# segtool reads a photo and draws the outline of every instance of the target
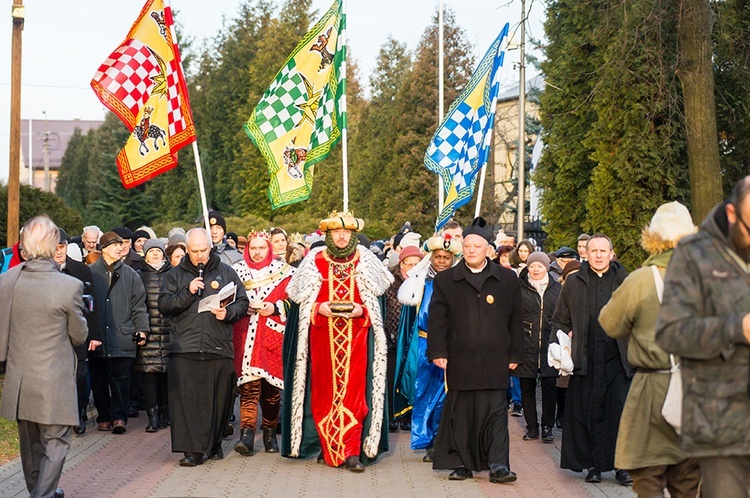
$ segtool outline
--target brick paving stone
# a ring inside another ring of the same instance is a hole
[[[171,453],[168,429],[152,434],[145,434],[146,416],[129,421],[127,434],[115,435],[90,429],[83,436],[75,436],[60,484],[69,497],[359,497],[495,497],[634,497],[632,490],[615,483],[613,472],[605,473],[602,484],[585,484],[582,475],[559,468],[560,431],[555,428],[556,444],[544,444],[539,441],[522,441],[524,419],[510,417],[511,467],[519,476],[517,483],[501,485],[489,483],[488,472],[475,473],[475,478],[462,482],[447,481],[448,471],[433,471],[430,464],[421,462],[423,452],[409,449],[409,433],[401,431],[390,435],[391,451],[360,475],[316,463],[315,459],[305,461],[281,458],[278,454],[266,454],[262,449],[261,434],[257,435],[255,443],[256,453],[250,457],[243,457],[232,450],[236,435],[223,441],[224,460],[207,462],[195,468],[182,468],[177,464],[182,455]],[[0,467],[0,496],[27,496],[19,458]]]

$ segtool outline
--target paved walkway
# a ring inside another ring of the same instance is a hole
[[[170,452],[169,429],[153,434],[145,434],[146,417],[142,411],[141,416],[130,421],[127,434],[119,435],[98,432],[90,427],[84,435],[74,437],[60,485],[68,497],[294,497],[378,497],[481,497],[492,496],[527,497],[634,497],[633,491],[616,483],[612,472],[603,474],[604,483],[584,484],[583,475],[558,469],[560,432],[555,429],[556,444],[543,444],[539,441],[522,442],[522,418],[510,418],[511,464],[520,479],[514,484],[498,485],[489,483],[487,472],[477,473],[473,479],[462,482],[447,481],[448,471],[433,471],[430,465],[421,462],[422,454],[410,450],[408,432],[391,433],[390,451],[361,475],[315,463],[315,459],[306,461],[287,459],[261,451],[250,457],[243,457],[232,451],[234,438],[224,440],[225,460],[211,461],[194,468],[182,468],[177,465],[179,455]],[[0,467],[0,497],[27,496],[20,462],[17,458]],[[256,449],[262,446],[259,434],[255,442]]]

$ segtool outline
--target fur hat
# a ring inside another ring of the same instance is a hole
[[[102,250],[106,247],[112,244],[117,243],[122,243],[123,241],[122,237],[118,233],[114,231],[110,231],[103,234],[99,240],[100,250]]]
[[[355,218],[351,212],[341,212],[335,211],[330,214],[328,218],[321,220],[319,227],[320,232],[326,232],[330,230],[341,229],[341,228],[357,232],[361,231],[364,227],[364,221],[360,218]]]
[[[143,245],[143,252],[145,256],[150,249],[156,248],[161,250],[166,258],[166,253],[164,245],[159,239],[148,239]]]
[[[658,254],[674,248],[682,237],[695,233],[698,229],[693,223],[690,213],[686,207],[677,201],[667,203],[663,204],[657,209],[648,226],[643,229],[641,236],[641,243],[643,248],[651,254]]]
[[[467,227],[463,230],[463,235],[464,239],[469,235],[477,235],[485,239],[488,243],[492,243],[493,236],[491,228],[487,224],[486,220],[482,217],[478,217],[473,220],[472,224]]]
[[[535,251],[528,256],[527,263],[526,261],[528,267],[533,263],[541,263],[546,269],[548,272],[551,262],[549,256],[545,253],[541,251]]]

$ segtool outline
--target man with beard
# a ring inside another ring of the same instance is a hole
[[[276,435],[281,403],[280,391],[283,387],[282,354],[283,337],[288,305],[286,288],[295,269],[283,261],[276,259],[272,248],[271,235],[265,231],[248,233],[248,243],[241,262],[233,266],[245,288],[250,302],[247,315],[234,324],[235,371],[238,377],[241,428],[240,437],[234,447],[235,451],[245,456],[252,455],[259,403],[262,411],[262,425],[264,449],[268,453],[279,453]]]
[[[558,300],[552,320],[552,335],[549,342],[557,342],[556,331],[561,330],[572,337],[571,351],[574,367],[566,398],[561,451],[561,468],[577,471],[588,470],[585,480],[590,483],[601,483],[603,473],[614,469],[615,450],[620,418],[634,370],[627,360],[627,341],[608,337],[598,322],[599,312],[628,274],[623,267],[613,260],[612,241],[604,234],[594,234],[587,240],[586,249],[588,260],[582,263],[580,271],[567,279]],[[624,486],[633,482],[626,470],[619,469],[615,475],[617,482]]]
[[[750,381],[750,175],[739,181],[735,186],[730,199],[717,205],[702,222],[699,233],[683,238],[676,248],[667,270],[662,304],[657,322],[656,341],[663,349],[680,357],[683,384],[681,448],[687,457],[696,458],[702,470],[702,496],[750,496],[750,400],[748,392]]]
[[[388,448],[387,431],[383,427],[387,420],[386,395],[387,348],[380,298],[393,281],[393,277],[377,257],[367,248],[357,244],[356,233],[364,228],[364,221],[348,213],[333,213],[319,224],[320,231],[326,234],[324,247],[312,249],[298,268],[287,288],[288,295],[298,306],[298,320],[293,312],[288,317],[284,348],[285,373],[282,455],[289,457],[308,457],[321,450],[318,460],[334,467],[343,465],[351,472],[364,472],[360,453],[367,459],[373,459]]]
[[[230,417],[235,398],[234,391],[236,380],[233,364],[233,324],[246,315],[249,303],[244,287],[233,269],[220,261],[219,256],[211,249],[209,232],[202,228],[193,228],[186,233],[187,253],[179,265],[165,274],[158,300],[159,312],[171,319],[170,358],[168,366],[168,383],[172,452],[185,454],[179,462],[179,466],[194,467],[202,463],[204,453],[212,460],[224,459],[221,442]],[[199,313],[199,301],[217,293],[230,283],[236,284],[236,296],[234,302]]]
[[[507,401],[506,394],[509,372],[517,367],[524,350],[521,290],[515,273],[492,263],[487,256],[493,233],[483,218],[478,217],[463,232],[463,260],[453,267],[435,275],[428,319],[427,359],[445,371],[445,386],[447,390],[434,450],[433,469],[454,469],[449,480],[464,480],[473,476],[472,471],[490,470],[490,483],[508,483],[516,481],[516,474],[510,470]]]

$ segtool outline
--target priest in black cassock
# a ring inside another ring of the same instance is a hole
[[[461,480],[473,477],[472,471],[490,470],[490,481],[494,483],[516,482],[516,474],[510,470],[507,401],[506,395],[509,371],[516,368],[523,355],[522,306],[521,289],[515,273],[491,262],[486,253],[493,234],[483,218],[477,218],[463,233],[463,259],[455,266],[436,275],[429,311],[427,356],[430,361],[445,370],[447,393],[434,450],[433,469],[454,469],[448,479]]]

